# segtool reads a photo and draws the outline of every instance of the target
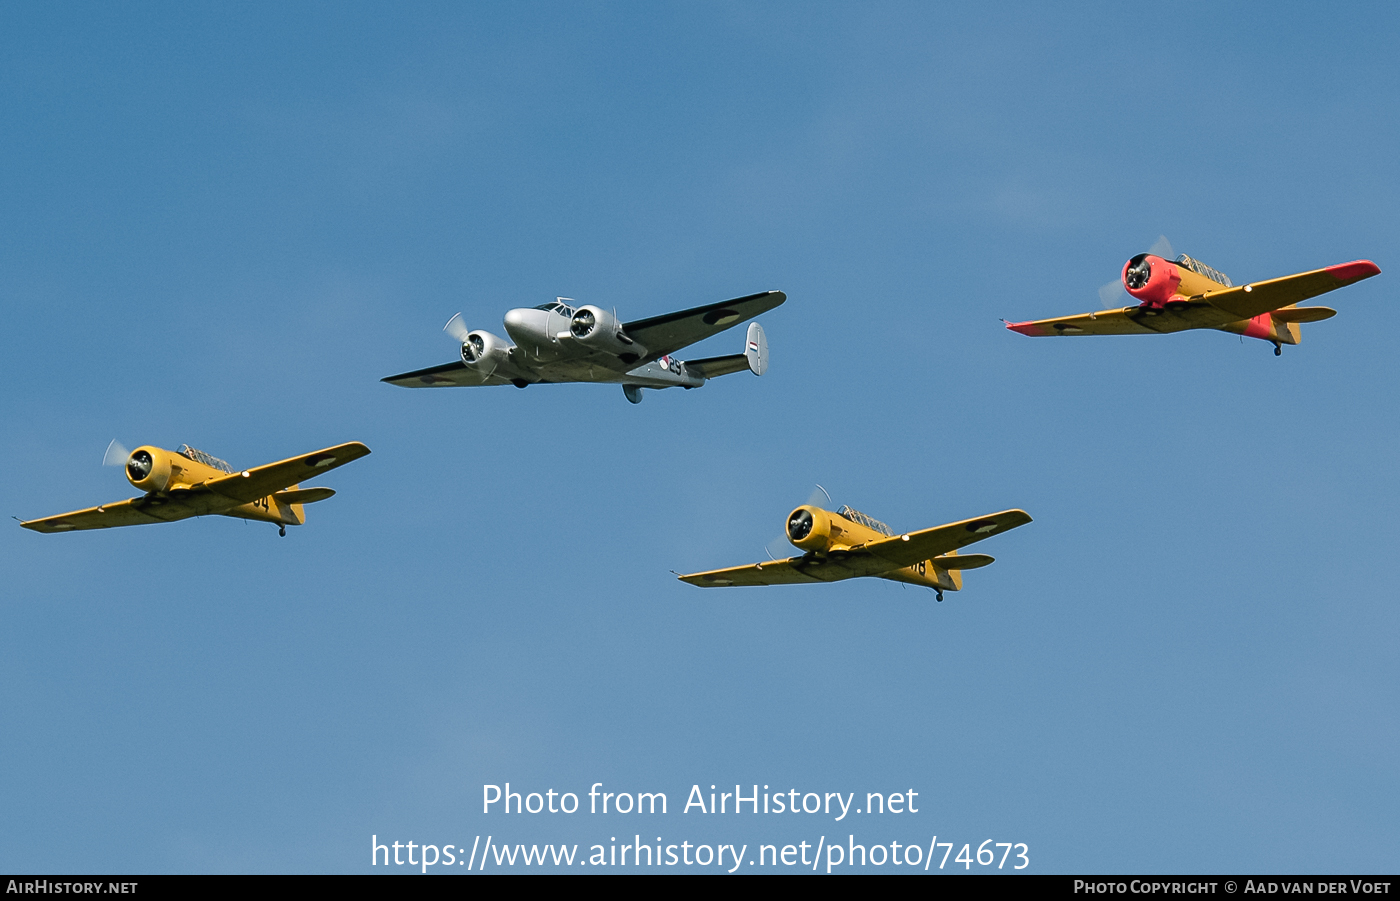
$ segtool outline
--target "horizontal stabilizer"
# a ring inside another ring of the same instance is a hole
[[[710,379],[723,375],[746,370],[750,368],[746,354],[736,354],[693,361],[686,361],[685,365],[688,372],[705,379]]]
[[[1316,307],[1292,307],[1274,311],[1270,314],[1273,320],[1280,322],[1307,323],[1326,320],[1335,316],[1337,311],[1328,307],[1318,306]]]
[[[335,491],[329,488],[317,487],[316,488],[296,489],[281,491],[273,495],[276,500],[288,504],[307,504],[325,500],[335,495]]]
[[[970,554],[968,555],[952,555],[933,558],[931,562],[935,565],[945,570],[963,570],[979,568],[989,565],[994,562],[994,558],[988,555],[980,554]]]

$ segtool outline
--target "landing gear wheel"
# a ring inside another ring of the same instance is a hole
[[[936,590],[936,600],[941,603],[943,600],[943,594],[942,590]]]
[[[286,537],[286,530],[284,524],[279,527],[279,537]]]
[[[1281,356],[1281,345],[1275,343],[1274,348],[1274,356]]]

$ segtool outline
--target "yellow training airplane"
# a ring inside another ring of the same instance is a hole
[[[286,526],[305,523],[303,505],[330,498],[335,492],[327,488],[299,488],[299,482],[369,454],[371,449],[355,441],[248,470],[236,471],[226,462],[184,445],[174,453],[152,446],[139,447],[128,455],[113,441],[104,462],[118,463],[125,457],[125,472],[132,485],[145,492],[145,496],[21,523],[24,528],[49,533],[174,521],[202,515],[215,514],[276,524],[284,537]]]
[[[837,581],[860,576],[871,576],[932,588],[941,602],[944,590],[961,590],[961,570],[978,568],[994,562],[994,557],[978,554],[958,556],[957,549],[1032,521],[1024,511],[1016,509],[897,536],[888,526],[845,505],[833,513],[810,504],[796,508],[787,519],[786,537],[805,554],[782,560],[679,576],[680,580],[702,587],[749,586]]]
[[[1139,305],[1044,320],[1005,323],[1008,329],[1027,336],[1151,334],[1210,328],[1271,342],[1279,356],[1282,344],[1297,345],[1301,339],[1300,324],[1332,318],[1337,312],[1325,306],[1297,307],[1298,303],[1381,273],[1372,261],[1360,260],[1236,287],[1227,276],[1182,253],[1172,262],[1153,252],[1136,255],[1125,264],[1121,274],[1122,288],[1106,284],[1100,293],[1106,304],[1125,290]]]

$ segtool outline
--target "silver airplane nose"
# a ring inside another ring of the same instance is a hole
[[[516,308],[508,311],[504,318],[504,327],[512,339],[518,344],[538,347],[550,343],[550,336],[546,334],[548,314],[543,311],[527,308]]]

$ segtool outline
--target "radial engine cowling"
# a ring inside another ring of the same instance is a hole
[[[461,348],[460,354],[463,361],[469,367],[486,371],[492,371],[501,365],[508,359],[510,349],[514,346],[507,341],[487,331],[477,330],[469,332]]]
[[[171,455],[162,449],[150,446],[142,446],[133,451],[128,458],[125,469],[126,475],[132,485],[143,492],[164,491],[170,483],[172,471]]]
[[[1175,296],[1182,277],[1176,265],[1160,257],[1149,254],[1139,254],[1125,264],[1122,274],[1123,285],[1130,295],[1147,305],[1162,306]]]
[[[808,505],[804,505],[794,510],[787,519],[786,530],[787,537],[792,544],[805,551],[824,552],[831,544],[831,519],[826,510]]]
[[[625,358],[630,355],[635,360],[646,353],[646,349],[625,334],[620,323],[612,313],[591,304],[577,309],[570,322],[570,335],[580,343],[592,349],[609,353]]]

